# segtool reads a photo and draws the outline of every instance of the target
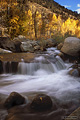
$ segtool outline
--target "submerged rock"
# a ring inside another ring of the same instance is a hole
[[[80,69],[73,69],[69,71],[69,75],[76,77],[79,77],[80,75]]]
[[[52,106],[52,102],[51,98],[47,95],[43,94],[40,94],[36,96],[33,100],[31,104],[31,108],[35,110],[41,111],[45,110],[49,110]]]
[[[68,68],[73,68],[69,71],[69,75],[76,77],[80,77],[80,63],[79,65],[78,61],[74,61],[76,62],[70,67]]]
[[[18,93],[16,92],[12,92],[6,100],[4,104],[4,106],[8,109],[9,109],[15,106],[20,105],[25,103],[25,98]]]

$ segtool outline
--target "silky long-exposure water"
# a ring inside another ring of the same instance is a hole
[[[5,73],[0,75],[0,91],[1,97],[0,95],[1,101],[4,101],[9,94],[14,91],[18,92],[27,97],[28,101],[30,99],[32,99],[34,95],[40,93],[44,93],[48,95],[54,100],[55,97],[58,107],[56,111],[51,111],[46,115],[45,113],[45,116],[48,116],[44,118],[44,117],[40,120],[43,120],[43,118],[47,120],[59,120],[63,119],[64,115],[68,115],[69,114],[79,106],[80,102],[80,78],[73,77],[69,75],[68,74],[69,69],[67,68],[72,64],[68,63],[64,63],[60,57],[54,55],[59,52],[60,51],[58,51],[53,48],[49,49],[48,49],[47,53],[35,58],[34,62],[30,63],[20,62],[18,65],[18,70],[16,74],[10,73]],[[0,119],[3,120],[4,120],[5,117],[7,113],[4,109],[0,108]],[[34,114],[32,119],[31,117],[31,120],[35,120]],[[60,113],[61,111],[65,111],[61,113]],[[25,120],[24,117],[23,120]],[[5,70],[5,65],[4,68]],[[59,116],[57,115],[60,114]],[[32,98],[31,97],[32,95]]]

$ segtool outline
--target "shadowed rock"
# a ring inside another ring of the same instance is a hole
[[[0,74],[3,73],[3,63],[0,59]]]
[[[45,110],[49,110],[52,106],[52,101],[50,97],[44,94],[40,94],[36,96],[33,100],[31,104],[31,108],[35,110],[41,111]]]
[[[8,109],[9,109],[15,106],[20,105],[25,103],[25,98],[18,93],[16,92],[12,92],[6,100],[4,104],[4,106]]]
[[[9,50],[13,52],[21,52],[21,51],[20,47],[21,43],[20,41],[13,41],[8,37],[0,37],[0,47],[4,49]]]

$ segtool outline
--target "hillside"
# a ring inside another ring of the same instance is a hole
[[[39,0],[41,1],[37,0],[28,0],[34,3],[36,3],[44,7],[45,7],[54,13],[58,14],[56,15],[61,15],[63,20],[64,18],[65,20],[69,17],[75,19],[80,19],[80,13],[79,15],[76,11],[72,11],[68,9],[63,6],[62,6],[53,0]]]
[[[17,0],[11,1],[13,0],[7,1],[8,0],[3,0],[0,4],[0,13],[1,17],[0,18],[1,29],[6,27],[8,31],[9,36],[12,38],[21,34],[25,36],[30,39],[43,39],[55,37],[56,39],[56,35],[62,38],[63,37],[66,35],[73,35],[79,37],[80,37],[80,22],[79,17],[80,19],[80,14],[75,13],[77,12],[72,12],[72,11],[65,8],[54,1],[52,0],[40,0],[42,1],[36,0]]]

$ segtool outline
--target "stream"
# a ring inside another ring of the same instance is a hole
[[[51,111],[43,113],[39,113],[35,114],[31,113],[27,113],[26,117],[22,113],[23,119],[19,119],[22,120],[28,120],[26,119],[35,120],[61,120],[65,118],[68,115],[73,112],[76,108],[80,106],[80,78],[73,77],[69,75],[68,74],[69,69],[68,69],[72,64],[67,62],[63,62],[63,61],[59,56],[55,55],[59,53],[59,51],[55,48],[48,48],[46,53],[40,54],[36,57],[35,58],[33,62],[29,63],[25,63],[23,59],[21,63],[20,61],[18,64],[18,69],[16,73],[15,74],[10,72],[11,73],[6,73],[5,66],[5,61],[4,64],[4,73],[0,75],[0,120],[4,120],[7,114],[7,110],[2,107],[2,104],[11,92],[15,91],[23,95],[23,96],[27,97],[28,101],[28,102],[32,100],[35,95],[39,93],[43,93],[49,95],[51,98],[54,105],[54,99],[57,105],[57,109],[55,110],[51,109]],[[16,120],[18,120],[17,119],[13,119]],[[11,72],[11,67],[10,70]],[[18,116],[16,117],[18,118]]]

